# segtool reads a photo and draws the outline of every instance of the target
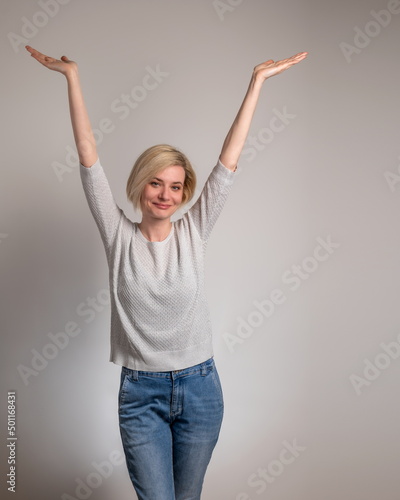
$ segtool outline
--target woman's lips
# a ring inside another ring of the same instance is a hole
[[[166,205],[155,203],[154,203],[157,208],[163,209],[167,209],[171,206],[170,205]]]

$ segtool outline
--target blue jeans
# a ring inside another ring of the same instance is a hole
[[[119,422],[122,441],[129,473],[139,500],[199,500],[207,467],[219,436],[224,410],[223,396],[220,382],[213,357],[201,364],[181,370],[166,372],[135,371],[122,366],[119,396]]]

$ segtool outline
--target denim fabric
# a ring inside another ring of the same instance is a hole
[[[166,372],[135,371],[122,366],[119,396],[119,422],[122,441],[129,473],[139,500],[199,500],[205,473],[219,436],[224,410],[223,395],[217,370],[212,357],[201,364],[181,370]]]

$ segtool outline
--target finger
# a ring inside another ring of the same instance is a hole
[[[46,58],[46,56],[45,55],[35,50],[33,51],[31,51],[31,56],[40,62],[44,62]]]
[[[31,53],[32,56],[37,57],[43,56],[45,55],[41,53],[37,50],[32,48],[33,47],[27,46],[26,45],[27,50]]]
[[[46,66],[47,66],[57,60],[53,58],[44,54],[29,46],[26,46],[27,50],[31,53],[31,56],[37,60],[37,61]]]
[[[305,57],[305,55],[301,53],[297,54],[289,58],[288,61],[297,61]]]
[[[38,52],[37,50],[32,47],[28,45],[25,46],[25,47],[30,53],[34,52]]]
[[[303,53],[299,53],[287,59],[285,59],[279,62],[280,65],[281,63],[287,65],[288,67],[293,65],[299,62],[305,58],[308,54],[307,52],[301,52]]]
[[[308,52],[301,52],[299,53],[294,56],[293,55],[293,59],[301,60],[305,58],[306,56],[307,58]]]
[[[32,56],[44,65],[46,65],[50,64],[56,60],[53,58],[40,53],[36,54],[32,54]]]
[[[305,52],[301,52],[303,53],[299,53],[281,61],[282,62],[298,62],[306,57],[307,53]]]

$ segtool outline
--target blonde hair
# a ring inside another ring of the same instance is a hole
[[[146,184],[155,177],[157,173],[169,166],[183,166],[185,173],[185,177],[183,189],[182,205],[190,201],[194,194],[196,186],[196,175],[192,166],[189,160],[183,153],[172,146],[165,144],[159,144],[146,149],[138,158],[134,164],[127,182],[126,192],[128,200],[132,202],[134,208],[140,210],[140,205],[142,193]]]

